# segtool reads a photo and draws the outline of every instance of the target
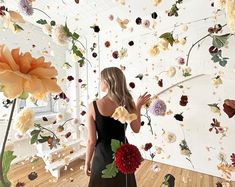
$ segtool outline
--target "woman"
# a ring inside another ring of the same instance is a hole
[[[135,104],[132,97],[127,88],[126,81],[125,77],[122,71],[118,68],[114,67],[104,69],[101,73],[101,91],[107,93],[104,97],[90,104],[88,108],[87,117],[88,138],[87,147],[85,166],[85,171],[86,175],[90,176],[89,187],[125,187],[127,182],[127,187],[137,187],[136,182],[134,174],[128,174],[127,176],[119,172],[115,177],[110,179],[102,178],[102,170],[104,170],[107,164],[110,164],[113,160],[113,153],[111,149],[111,139],[116,139],[125,142],[125,133],[126,125],[116,120],[111,117],[115,110],[119,106],[125,106],[129,113],[135,113],[138,118],[130,123],[131,128],[135,133],[139,132],[141,125],[141,121],[140,112],[141,108],[150,98],[150,94],[145,93],[143,96],[140,96]],[[93,155],[92,167],[91,165],[91,161]]]

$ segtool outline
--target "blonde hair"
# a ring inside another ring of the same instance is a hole
[[[107,84],[108,88],[108,95],[112,101],[113,101],[119,106],[125,106],[128,111],[130,112],[134,112],[135,110],[135,105],[132,97],[130,93],[127,88],[126,80],[125,76],[121,70],[119,68],[115,67],[108,67],[110,68],[106,68],[101,71],[101,80],[106,82],[105,83]]]

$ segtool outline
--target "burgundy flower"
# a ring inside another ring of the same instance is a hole
[[[144,149],[146,151],[147,151],[152,147],[152,143],[146,143]]]
[[[182,95],[181,97],[180,104],[182,106],[186,106],[188,102],[188,97],[186,95]]]
[[[115,163],[119,171],[125,174],[132,173],[134,173],[139,166],[141,162],[141,155],[137,147],[133,145],[129,144],[122,144],[121,147],[118,148],[115,154]]]
[[[235,109],[234,109],[230,106],[225,103],[223,105],[223,111],[227,114],[229,118],[232,118],[235,114]]]
[[[135,88],[135,83],[134,82],[130,82],[129,85],[132,89]]]
[[[231,156],[232,165],[235,167],[235,155],[234,152]]]

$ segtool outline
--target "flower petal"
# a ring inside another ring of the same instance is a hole
[[[13,58],[9,49],[8,49],[4,44],[2,48],[0,48],[1,50],[0,54],[4,56],[4,58],[9,65],[13,71],[15,71],[19,70],[19,66],[18,66]]]
[[[29,74],[33,76],[37,76],[39,78],[49,78],[47,79],[51,78],[55,78],[57,74],[57,72],[55,68],[53,67],[44,68],[42,67],[38,67],[40,68],[36,68],[30,71]]]
[[[12,22],[16,22],[25,23],[25,22],[22,16],[18,13],[14,11],[9,10],[8,12],[10,16]]]

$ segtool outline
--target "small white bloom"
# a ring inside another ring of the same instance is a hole
[[[174,143],[176,140],[176,135],[174,133],[170,132],[166,132],[165,134],[164,132],[164,138],[167,143]]]
[[[45,34],[50,35],[52,34],[52,26],[48,24],[44,24],[42,27],[42,30]]]
[[[68,40],[68,38],[64,30],[64,26],[63,25],[59,25],[54,27],[53,26],[52,33],[52,38],[56,43],[60,45],[64,45],[67,44]]]
[[[174,77],[176,73],[176,68],[172,66],[167,70],[167,73],[168,77]]]
[[[169,42],[167,42],[169,41],[163,38],[161,38],[158,44],[158,48],[161,50],[163,50],[163,51],[168,49]]]

